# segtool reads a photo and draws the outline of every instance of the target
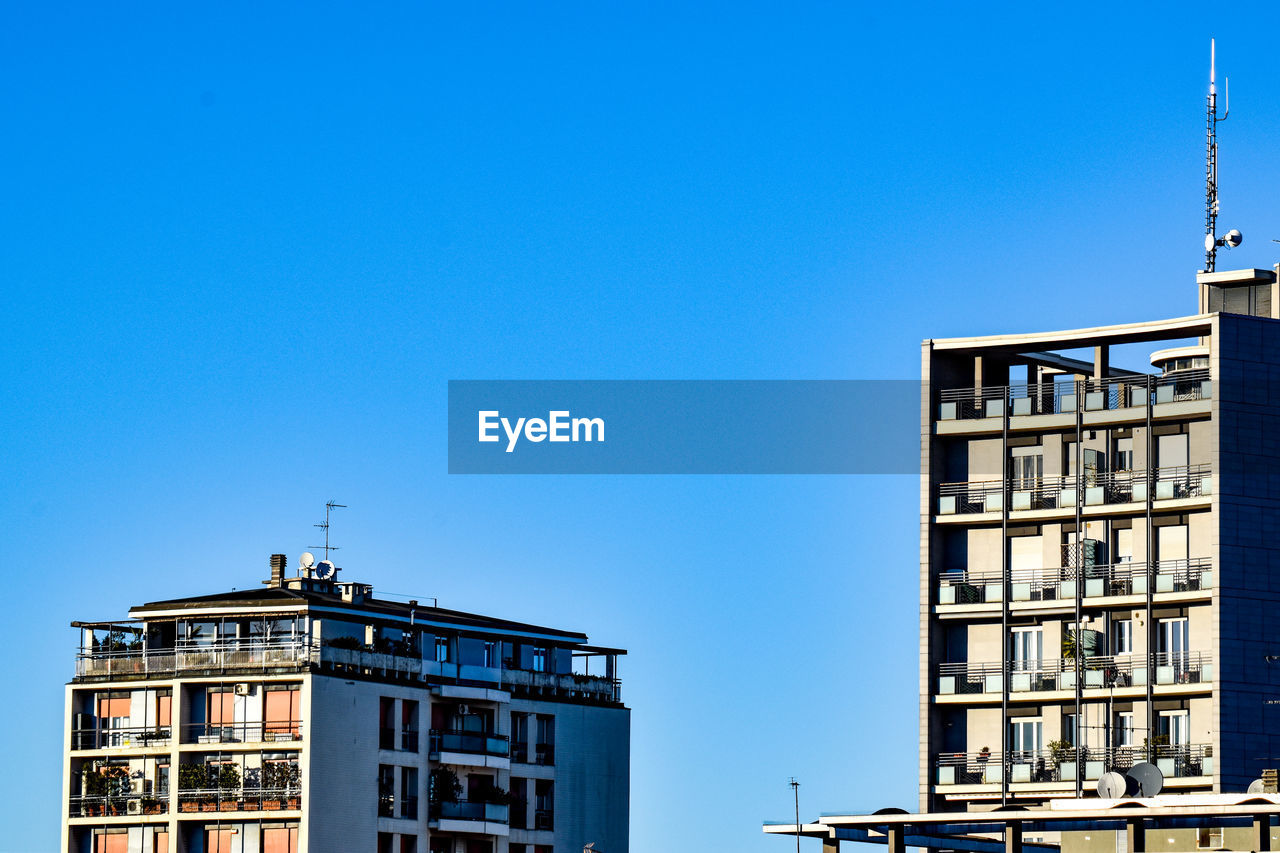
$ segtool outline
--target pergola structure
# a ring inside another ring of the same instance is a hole
[[[1048,809],[1006,809],[985,812],[909,813],[896,808],[865,815],[824,815],[815,822],[802,824],[765,824],[764,833],[791,837],[799,836],[822,839],[824,853],[838,853],[842,841],[887,845],[890,853],[904,853],[907,847],[980,853],[1061,853],[1062,845],[1040,841],[1024,843],[1024,836],[1051,833],[1125,830],[1130,853],[1167,849],[1161,844],[1148,843],[1148,836],[1161,830],[1215,828],[1251,828],[1251,851],[1272,850],[1272,828],[1280,814],[1280,794],[1187,794],[1147,798],[1064,800],[1052,801]]]

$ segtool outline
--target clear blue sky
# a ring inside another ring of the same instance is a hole
[[[1272,4],[1165,4],[1158,15],[1114,5],[733,4],[207,4],[27,4],[8,7],[0,34],[3,202],[0,206],[0,516],[8,608],[0,625],[7,696],[0,713],[7,772],[0,776],[6,843],[32,852],[56,848],[63,685],[73,671],[73,618],[114,618],[140,600],[257,585],[271,553],[312,545],[325,498],[347,502],[334,530],[348,574],[390,591],[439,596],[444,605],[575,628],[632,652],[621,671],[633,718],[632,850],[782,851],[789,842],[761,837],[759,822],[791,813],[788,776],[799,777],[804,812],[914,804],[916,758],[917,484],[911,477],[452,478],[445,472],[447,379],[915,378],[923,337],[1090,325],[1192,313],[1202,230],[1203,98],[1211,34],[1232,84],[1232,118],[1222,128],[1223,221],[1246,239],[1220,266],[1270,266],[1279,253],[1277,12]]]

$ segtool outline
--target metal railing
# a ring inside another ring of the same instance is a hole
[[[191,723],[183,726],[183,743],[245,743],[268,742],[294,742],[302,739],[300,719],[288,721],[269,721],[222,723],[217,724],[203,723]]]
[[[446,819],[489,822],[507,824],[509,819],[509,807],[505,804],[481,802],[474,802],[462,800],[455,802],[431,802],[429,815],[431,819]]]
[[[1082,764],[1085,780],[1096,780],[1105,772],[1126,772],[1135,764],[1146,761],[1156,763],[1166,778],[1187,778],[1213,774],[1213,750],[1209,744],[1090,747],[1061,746],[1053,749],[1016,750],[1004,755],[997,751],[939,753],[935,760],[935,778],[938,785],[968,785],[999,784],[1006,775],[1011,783],[1041,783],[1074,781]]]
[[[1117,410],[1154,404],[1203,400],[1212,398],[1212,381],[1209,369],[1203,368],[1162,375],[1033,383],[1017,383],[1006,386],[985,386],[981,388],[955,388],[940,390],[938,416],[942,420],[965,420],[1003,417],[1006,406],[1012,416],[1063,414],[1074,413],[1083,401],[1084,411]]]
[[[550,694],[581,698],[587,698],[611,702],[621,702],[620,679],[601,676],[594,676],[575,673],[552,673],[515,669],[504,669],[502,673],[503,686],[507,688],[521,688],[527,691],[542,694]]]
[[[1150,586],[1155,593],[1201,591],[1213,587],[1212,559],[1208,558],[1157,561],[1152,572],[1146,562],[1127,561],[1118,563],[1089,565],[1080,570],[1070,567],[1013,570],[1010,574],[1009,597],[1011,602],[1072,601],[1076,595],[1075,583],[1083,577],[1083,597],[1088,598],[1145,594]],[[1005,594],[1000,571],[955,570],[939,573],[939,604],[971,604],[1000,602]]]
[[[1073,476],[1012,477],[1007,480],[995,479],[940,483],[937,492],[937,510],[940,515],[1002,512],[1007,488],[1011,511],[1073,508],[1078,501],[1087,506],[1139,502],[1146,501],[1149,493],[1157,500],[1206,496],[1212,493],[1212,467],[1207,462],[1191,465],[1092,473],[1081,478]]]
[[[307,643],[274,644],[246,641],[219,645],[106,652],[82,651],[78,654],[76,676],[81,677],[113,677],[159,675],[188,671],[205,671],[222,672],[240,670],[268,671],[283,668],[302,668],[312,663],[313,652]]]
[[[510,744],[507,736],[487,733],[467,732],[432,729],[430,733],[430,754],[449,752],[507,757],[510,753]]]
[[[168,725],[155,727],[136,727],[114,728],[101,727],[74,729],[71,734],[71,749],[78,750],[168,746],[172,739],[172,728]]]
[[[178,794],[178,811],[185,812],[267,811],[301,809],[301,791],[297,788],[255,788],[217,789],[181,789]]]
[[[132,815],[158,815],[167,813],[169,808],[169,797],[150,794],[129,793],[125,794],[105,796],[70,796],[67,813],[69,817],[100,817]]]
[[[939,695],[996,694],[1003,692],[1006,673],[1009,680],[1008,690],[1012,694],[1074,689],[1076,685],[1076,659],[1066,657],[1057,659],[1017,660],[1007,662],[1007,669],[998,662],[946,662],[938,664],[936,689]],[[1214,677],[1211,654],[1199,652],[1155,653],[1149,662],[1145,656],[1128,654],[1086,656],[1081,663],[1084,689],[1119,688],[1146,685],[1150,670],[1155,670],[1155,685],[1211,683]]]

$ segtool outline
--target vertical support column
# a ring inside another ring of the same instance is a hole
[[[839,839],[832,835],[822,840],[822,853],[839,853]]]
[[[1002,579],[1001,612],[1001,643],[1000,648],[1002,677],[1001,682],[1001,806],[1008,805],[1010,778],[1009,708],[1011,677],[1009,658],[1010,642],[1011,573],[1008,532],[1011,501],[1011,489],[1009,465],[1009,448],[1010,404],[1006,391],[1002,412],[1001,477],[1002,489],[1001,512],[1001,561]]]
[[[1008,821],[1005,826],[1004,833],[1005,853],[1022,853],[1023,845],[1023,827],[1021,821]]]
[[[1153,618],[1155,579],[1153,569],[1155,565],[1153,515],[1155,480],[1153,473],[1156,469],[1153,415],[1154,377],[1147,377],[1145,390],[1145,407],[1146,461],[1144,476],[1146,483],[1145,520],[1146,528],[1146,539],[1145,571],[1147,576],[1144,617],[1146,632],[1146,648],[1144,656],[1147,673],[1146,682],[1146,731],[1145,742],[1150,746],[1144,760],[1154,762],[1155,717],[1154,704],[1156,629]]]
[[[1145,839],[1145,821],[1141,818],[1133,818],[1128,820],[1126,825],[1127,833],[1127,849],[1128,853],[1145,853],[1146,848]]]
[[[905,825],[899,824],[887,826],[887,853],[905,853]],[[826,853],[825,846],[824,853]]]
[[[1259,853],[1264,853],[1271,850],[1271,840],[1270,815],[1256,815],[1253,820],[1254,846],[1251,848]]]
[[[1083,463],[1083,413],[1088,384],[1086,380],[1077,378],[1076,384],[1075,437],[1075,472],[1073,481],[1075,502],[1075,544],[1074,551],[1075,571],[1074,631],[1075,715],[1074,748],[1076,768],[1075,777],[1075,798],[1083,798],[1083,782],[1085,774],[1083,746],[1085,728],[1083,712],[1083,640],[1081,628],[1085,580],[1083,570],[1084,530],[1083,513],[1085,486]]]
[[[1099,380],[1106,379],[1109,372],[1109,345],[1105,345],[1094,346],[1094,371],[1093,378]]]

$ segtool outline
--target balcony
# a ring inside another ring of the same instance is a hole
[[[96,796],[70,796],[67,817],[75,818],[144,815],[160,815],[167,814],[169,807],[168,797],[131,793],[118,795]]]
[[[937,786],[966,785],[999,785],[1007,774],[1010,784],[1075,782],[1077,775],[1078,761],[1083,762],[1084,781],[1096,781],[1106,772],[1126,772],[1136,763],[1149,760],[1159,768],[1167,780],[1213,776],[1214,764],[1211,744],[1160,746],[1150,747],[1151,753],[1139,745],[1107,748],[1083,747],[1078,751],[1073,747],[1028,751],[1014,751],[1002,758],[1001,752],[940,753],[935,760],[935,778]]]
[[[620,681],[614,678],[573,673],[553,673],[514,669],[505,669],[502,673],[503,687],[514,692],[520,692],[526,695],[551,695],[613,703],[621,702]]]
[[[1214,676],[1211,654],[1198,652],[1156,653],[1150,663],[1142,655],[1087,656],[1083,662],[1083,689],[1116,689],[1146,686],[1150,671],[1154,667],[1156,685],[1191,685],[1212,683]],[[1027,694],[1075,689],[1077,676],[1075,658],[1008,662],[1009,694]],[[965,695],[998,695],[1004,692],[1005,670],[1000,662],[973,663],[939,663],[936,693],[940,696]]]
[[[1064,414],[1075,414],[1083,398],[1083,411],[1115,411],[1169,403],[1207,400],[1212,398],[1212,381],[1209,369],[1196,369],[1159,376],[1145,376],[1134,379],[1092,379],[1079,381],[1028,383],[978,388],[945,389],[939,392],[938,419],[946,421],[1003,418],[1006,408],[1012,417]]]
[[[93,750],[159,747],[168,746],[172,739],[172,730],[170,726],[159,726],[155,727],[137,727],[109,728],[101,727],[73,729],[71,735],[71,749],[76,750]]]
[[[510,754],[510,745],[507,736],[493,734],[432,729],[430,733],[430,755],[437,756],[441,753],[457,753],[507,758]]]
[[[301,808],[301,791],[295,787],[281,788],[251,788],[233,789],[217,788],[180,790],[178,800],[180,812],[233,812],[295,810]]]
[[[307,643],[272,644],[268,643],[237,642],[223,645],[195,646],[183,648],[144,649],[134,648],[117,651],[83,651],[78,655],[76,673],[77,678],[133,678],[167,676],[185,672],[223,673],[240,671],[267,672],[302,669],[312,664],[313,652]]]
[[[222,743],[294,742],[302,740],[300,719],[291,721],[243,722],[227,724],[214,724],[196,723],[183,726],[183,743],[217,744]]]
[[[1156,561],[1153,575],[1144,561],[1087,566],[1083,571],[1084,580],[1083,597],[1087,599],[1146,594],[1150,586],[1155,593],[1202,592],[1212,589],[1214,581],[1211,559],[1207,558]],[[1053,602],[1074,603],[1078,571],[1069,567],[1012,571],[1009,592],[1010,602]],[[1000,603],[1004,597],[1004,587],[1000,572],[963,570],[939,573],[938,603],[942,605]]]
[[[1149,494],[1156,500],[1206,497],[1213,492],[1211,465],[1204,463],[1188,466],[1168,466],[1155,469],[1106,472],[1086,476],[1081,484],[1076,476],[980,480],[939,484],[937,492],[937,511],[939,515],[1002,513],[1007,489],[1011,512],[1038,510],[1074,510],[1079,500],[1086,507],[1147,502]],[[1083,495],[1076,494],[1079,488],[1083,489]]]
[[[458,801],[456,802],[430,803],[430,819],[435,820],[454,820],[493,823],[507,825],[509,817],[509,805],[481,802]]]

